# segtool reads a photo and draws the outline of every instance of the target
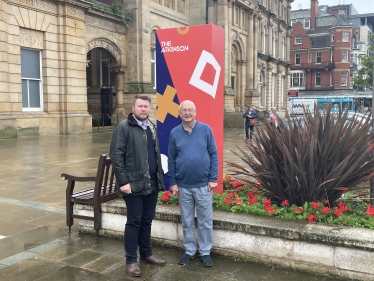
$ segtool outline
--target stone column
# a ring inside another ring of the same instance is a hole
[[[272,81],[272,73],[273,67],[269,66],[268,66],[266,70],[267,79],[266,92],[265,97],[266,95],[266,100],[265,105],[266,103],[266,109],[269,111],[272,105],[272,86],[273,88]]]
[[[273,33],[272,26],[273,26],[270,21],[269,19],[268,26],[268,39],[267,54],[272,56],[272,39]]]
[[[254,30],[253,26],[254,22],[253,10],[249,14],[249,19],[248,24],[249,22],[247,45],[247,54],[246,75],[246,85],[247,89],[252,89],[253,87],[253,78],[254,80],[253,73],[253,58],[254,54],[253,49]]]
[[[253,70],[253,89],[257,90],[258,88],[258,84],[257,86],[258,80],[257,73],[258,55],[258,43],[259,37],[261,33],[259,29],[259,18],[258,15],[255,19],[255,26],[254,35],[253,54],[253,66],[252,64]]]
[[[123,84],[125,69],[121,66],[117,66],[110,69],[116,73],[116,102],[115,109],[112,116],[112,120],[116,120],[116,124],[117,124],[126,118],[125,111],[124,101],[123,96]]]

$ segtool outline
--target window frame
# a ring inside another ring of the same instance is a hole
[[[305,87],[305,73],[303,72],[291,72],[290,75],[290,88],[301,88]],[[293,85],[295,84],[294,82],[296,78],[298,81],[297,85]]]
[[[310,18],[304,18],[304,29],[310,29]],[[308,27],[306,26],[306,22],[308,22]]]
[[[342,42],[349,42],[349,32],[347,31],[343,31],[342,34]]]
[[[316,72],[315,75],[315,85],[317,86],[321,86],[321,72]],[[317,82],[318,80],[318,84]]]
[[[295,45],[302,45],[302,36],[295,36]]]
[[[348,71],[342,71],[341,74],[341,86],[348,86],[347,80],[348,78]],[[343,77],[345,77],[345,83],[343,83]]]
[[[43,111],[44,109],[43,104],[44,106],[43,97],[43,83],[42,62],[42,50],[29,48],[21,47],[20,50],[20,60],[21,70],[22,68],[22,49],[24,50],[28,50],[33,51],[38,53],[39,61],[39,79],[35,78],[31,78],[23,77],[22,75],[22,71],[20,72],[21,76],[21,86],[22,106],[22,111]],[[30,81],[39,81],[39,107],[30,107],[29,87],[28,88],[28,94],[27,92],[28,100],[28,107],[24,107],[23,104],[23,89],[22,85],[24,80],[27,81],[27,85],[29,86],[29,80]]]
[[[348,50],[342,50],[342,60],[340,61],[344,62],[348,62],[348,57],[349,53]],[[345,61],[344,59],[345,57]]]
[[[296,54],[295,55],[295,65],[300,65],[301,63],[301,55],[302,54],[298,53]],[[297,62],[298,61],[300,62]]]
[[[321,64],[322,62],[322,52],[318,51],[316,53],[316,64]]]
[[[151,48],[150,64],[151,64],[151,82],[153,86],[153,87],[155,90],[157,86],[156,71],[156,50],[155,48]],[[154,54],[154,58],[152,60],[152,54]],[[153,75],[153,77],[152,76],[152,69],[154,70]],[[152,81],[152,77],[153,79]]]

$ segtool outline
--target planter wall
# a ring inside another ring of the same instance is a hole
[[[374,231],[368,229],[319,224],[311,224],[307,222],[287,220],[270,217],[215,211],[213,216],[214,220],[214,243],[212,252],[222,255],[236,257],[252,261],[294,269],[327,276],[337,276],[359,280],[374,280]],[[178,207],[172,206],[157,206],[155,219],[152,228],[152,236],[153,242],[167,246],[183,248],[183,235]],[[123,200],[114,200],[103,205],[102,228],[99,232],[99,235],[123,238],[123,233],[126,221],[126,207]],[[81,232],[97,234],[94,230],[92,221],[80,220],[79,223]],[[78,213],[82,215],[92,215],[93,206],[77,205]]]

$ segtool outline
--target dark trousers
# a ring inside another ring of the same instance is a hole
[[[253,134],[254,130],[254,126],[245,126],[245,132],[247,140],[248,138],[252,139]],[[250,131],[250,136],[249,133],[249,129]]]
[[[124,233],[124,244],[126,255],[126,263],[128,264],[137,263],[137,249],[139,245],[139,252],[141,257],[146,258],[152,255],[152,250],[150,238],[151,236],[151,227],[155,214],[155,210],[157,202],[158,192],[157,180],[151,180],[152,189],[152,193],[147,195],[131,195],[123,196],[126,203],[127,211],[127,220]]]

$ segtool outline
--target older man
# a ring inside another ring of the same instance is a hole
[[[212,130],[208,125],[195,120],[196,114],[196,108],[193,102],[186,100],[180,104],[180,108],[179,113],[182,120],[182,124],[174,128],[170,134],[168,153],[168,165],[170,186],[170,190],[174,193],[179,191],[179,202],[184,240],[185,253],[179,261],[179,265],[184,265],[194,258],[197,250],[199,251],[203,264],[208,267],[212,266],[213,262],[210,255],[210,251],[213,243],[213,227],[212,190],[217,186],[218,170],[218,158],[216,146]],[[195,206],[196,208],[198,227],[198,247],[194,237],[194,226]]]

